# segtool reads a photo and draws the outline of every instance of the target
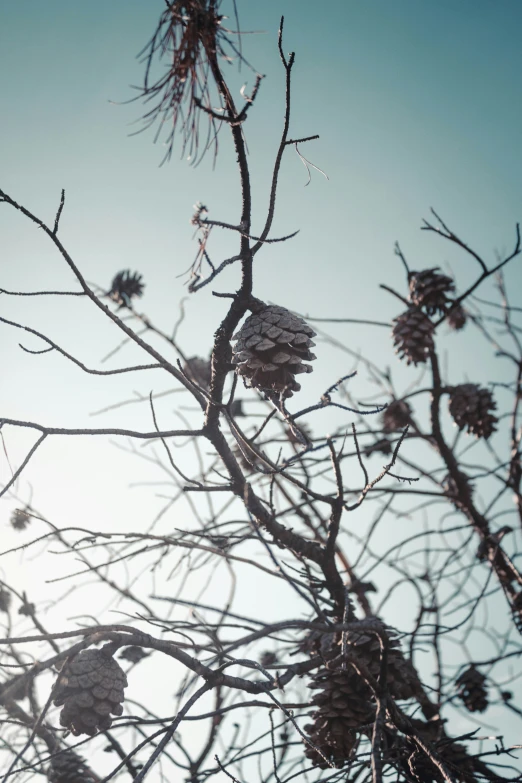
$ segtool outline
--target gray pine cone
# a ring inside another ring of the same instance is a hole
[[[420,310],[415,308],[410,308],[395,319],[392,333],[396,350],[401,359],[405,358],[408,365],[412,363],[415,365],[426,362],[430,351],[434,348],[433,333],[433,325],[429,318]]]
[[[286,399],[301,388],[295,379],[296,374],[312,372],[312,367],[304,362],[315,360],[315,355],[309,350],[314,344],[311,338],[316,334],[303,320],[283,307],[272,305],[268,306],[260,301],[253,314],[248,317],[243,325],[232,339],[237,341],[233,349],[232,363],[236,365],[236,372],[243,377],[245,385],[265,391],[268,396],[278,396],[282,393]]]
[[[458,331],[464,328],[466,324],[467,320],[466,312],[460,304],[450,310],[447,317],[447,321],[452,330]]]
[[[67,750],[52,757],[47,773],[48,783],[95,783],[96,779],[90,771],[81,757],[71,750]]]
[[[127,685],[127,679],[119,664],[107,653],[102,650],[88,649],[82,651],[62,669],[53,700],[54,704],[63,707],[60,716],[60,724],[66,727],[76,736],[83,734],[94,735],[98,731],[108,730],[112,723],[111,714],[120,716],[123,712],[124,689]]]
[[[382,415],[382,419],[383,431],[386,433],[392,433],[403,429],[410,423],[411,413],[411,406],[404,400],[393,400],[383,412]]]
[[[453,387],[450,394],[449,411],[456,424],[460,430],[466,428],[468,433],[488,439],[495,430],[498,418],[490,412],[496,410],[496,404],[490,391],[475,384],[467,383]]]

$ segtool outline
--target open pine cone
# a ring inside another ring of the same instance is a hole
[[[132,298],[142,296],[144,288],[142,281],[142,275],[137,272],[131,273],[129,269],[118,272],[112,281],[111,288],[107,294],[111,299],[122,307],[128,307]]]
[[[415,365],[426,362],[430,352],[434,348],[433,333],[434,327],[429,318],[420,310],[416,308],[410,308],[395,319],[392,333],[396,350],[401,359],[405,358],[408,365],[412,363]]]
[[[312,367],[304,362],[315,360],[315,355],[309,350],[314,344],[311,338],[316,334],[304,320],[283,307],[271,305],[255,300],[253,311],[233,338],[237,342],[233,349],[232,363],[236,365],[236,372],[244,378],[245,385],[265,391],[269,397],[282,394],[286,399],[301,388],[295,379],[296,374],[312,372]]]
[[[120,716],[123,712],[124,689],[127,685],[127,679],[119,664],[107,653],[102,650],[89,649],[81,651],[78,655],[65,665],[60,674],[53,701],[56,706],[64,705],[60,715],[60,724],[66,727],[76,736],[83,734],[94,735],[98,730],[103,731],[109,729],[112,723],[111,714]]]
[[[454,292],[454,283],[452,279],[438,272],[439,267],[435,267],[417,272],[412,272],[409,277],[410,301],[416,306],[425,310],[428,315],[433,315],[439,312],[443,313],[446,311],[449,301],[447,294]]]
[[[410,423],[411,411],[410,405],[404,400],[393,400],[382,413],[382,419],[383,431],[386,433],[391,433],[405,428]]]
[[[473,666],[471,666],[466,670],[457,678],[456,683],[459,695],[467,709],[471,712],[484,712],[488,706],[488,696],[486,686],[486,677]]]
[[[475,384],[467,383],[453,387],[450,394],[449,411],[456,424],[460,430],[467,428],[468,433],[488,439],[495,430],[498,418],[490,412],[496,410],[496,404],[490,391]]]
[[[96,779],[90,771],[81,757],[71,750],[66,750],[52,757],[47,773],[48,783],[95,783]]]

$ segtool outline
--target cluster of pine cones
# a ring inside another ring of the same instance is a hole
[[[304,728],[313,744],[305,746],[305,754],[315,766],[325,769],[332,763],[340,769],[348,761],[357,742],[357,731],[371,725],[375,716],[375,706],[371,689],[350,663],[343,660],[341,635],[315,633],[310,636],[311,647],[323,657],[324,664],[314,675],[308,687],[317,691],[310,702],[317,708],[312,714],[313,722]],[[413,668],[403,656],[393,631],[376,618],[371,618],[371,623],[361,622],[361,630],[347,632],[345,642],[347,655],[358,660],[377,681],[381,665],[381,646],[378,635],[369,628],[375,629],[386,638],[388,647],[387,684],[388,693],[396,699],[410,699],[416,693],[417,679]]]
[[[112,723],[111,714],[120,716],[123,712],[124,689],[127,685],[127,679],[119,664],[104,650],[88,649],[80,652],[69,662],[65,664],[59,676],[53,699],[54,704],[63,708],[60,714],[60,724],[68,729],[76,736],[83,734],[94,736],[97,732],[109,729]]]
[[[449,325],[456,330],[462,329],[466,322],[466,313],[460,304],[454,304],[454,300],[449,295],[454,293],[455,287],[451,278],[439,272],[437,267],[415,272],[409,274],[409,299],[410,305],[407,310],[394,320],[393,335],[396,351],[407,363],[416,365],[425,362],[434,346],[433,337],[434,326],[429,317],[438,314],[446,315]]]

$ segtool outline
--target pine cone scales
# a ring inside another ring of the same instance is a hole
[[[314,344],[311,338],[315,336],[315,332],[303,320],[283,307],[259,303],[259,308],[248,317],[241,328],[232,339],[237,341],[233,349],[232,363],[236,365],[236,372],[243,377],[246,385],[273,394],[282,394],[286,398],[291,397],[293,393],[300,390],[300,384],[296,382],[295,375],[312,372],[312,367],[304,362],[315,360],[315,355],[309,350]]]
[[[459,695],[467,709],[471,712],[484,712],[488,706],[488,698],[486,686],[486,677],[473,666],[466,670],[457,678],[456,683]]]
[[[395,324],[392,331],[395,346],[400,358],[405,358],[408,365],[412,363],[415,365],[426,362],[430,351],[434,348],[433,333],[434,328],[432,322],[420,309],[410,308],[394,320]]]
[[[81,757],[71,750],[67,750],[60,753],[52,758],[47,773],[47,777],[50,783],[95,783],[95,778],[85,764]]]
[[[66,727],[76,736],[83,734],[93,735],[99,730],[107,730],[112,724],[111,714],[120,716],[123,712],[124,689],[127,685],[127,679],[119,664],[108,654],[101,650],[89,649],[81,652],[64,667],[60,675],[53,702],[56,706],[64,705],[60,715],[60,724]]]
[[[438,312],[445,313],[449,300],[446,294],[454,292],[454,284],[451,278],[438,272],[439,267],[435,267],[417,272],[411,272],[409,282],[410,293],[409,300],[417,307],[424,308],[428,315],[433,315]]]
[[[498,418],[490,412],[496,410],[496,404],[490,391],[470,382],[454,387],[451,391],[449,405],[449,412],[460,430],[467,428],[468,433],[488,439],[495,430]]]

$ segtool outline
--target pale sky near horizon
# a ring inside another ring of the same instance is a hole
[[[515,245],[515,223],[522,218],[522,2],[518,0],[338,0],[322,4],[308,0],[237,0],[242,30],[263,31],[243,37],[246,58],[266,76],[246,127],[254,194],[254,234],[262,227],[268,200],[268,184],[283,119],[284,74],[276,52],[279,17],[285,15],[284,50],[296,50],[291,136],[321,135],[300,149],[329,179],[314,171],[307,187],[307,172],[292,148],[284,161],[273,235],[301,231],[292,241],[266,248],[255,262],[255,295],[315,317],[366,318],[388,321],[399,313],[402,305],[378,286],[381,281],[405,293],[404,272],[392,249],[398,239],[413,269],[439,265],[454,272],[460,291],[477,275],[477,264],[434,235],[418,230],[432,207],[491,264]],[[239,199],[233,156],[225,128],[220,137],[221,153],[214,171],[210,155],[195,169],[174,152],[172,161],[159,167],[165,149],[152,143],[154,129],[131,137],[144,108],[138,103],[120,105],[134,95],[129,85],[141,83],[142,67],[134,58],[152,33],[163,3],[140,0],[23,0],[5,0],[0,5],[0,187],[44,219],[52,223],[62,187],[67,191],[60,236],[88,280],[106,287],[122,267],[142,272],[147,288],[137,306],[169,333],[178,317],[180,300],[187,295],[185,272],[195,255],[191,207],[197,200],[209,205],[210,217],[237,223]],[[130,396],[170,387],[166,380],[124,376],[107,380],[84,375],[59,356],[23,354],[17,343],[38,351],[42,343],[0,324],[4,370],[0,393],[1,415],[57,426],[123,426],[151,429],[150,411],[131,406],[94,419],[89,414]],[[59,524],[95,520],[98,527],[150,522],[148,493],[125,492],[128,481],[155,479],[154,470],[123,454],[116,461],[111,443],[59,440],[45,444],[19,482],[19,495],[27,500],[33,487],[35,505]],[[121,339],[85,302],[0,296],[2,315],[40,329],[94,368]],[[0,203],[0,288],[23,291],[75,287],[74,279],[48,241],[20,215]],[[233,266],[218,281],[185,302],[187,316],[178,336],[187,353],[205,355],[227,303],[210,292],[236,290],[240,276]],[[501,371],[474,333],[447,336],[453,380],[487,383]],[[394,359],[388,330],[345,325],[328,328],[332,335],[383,364],[391,364],[404,389],[416,374]],[[303,381],[302,405],[315,401],[326,387],[353,367],[323,344],[313,374]],[[19,465],[33,438],[4,430],[11,465]],[[522,291],[522,261],[519,257],[505,272],[512,297]],[[230,236],[213,232],[214,259],[234,251]],[[2,536],[15,501],[11,498],[0,503]],[[138,361],[139,353],[125,349],[112,366]],[[0,461],[0,483],[9,479],[10,466]],[[251,89],[254,75],[244,67],[241,77]],[[38,587],[36,571],[26,575]]]

